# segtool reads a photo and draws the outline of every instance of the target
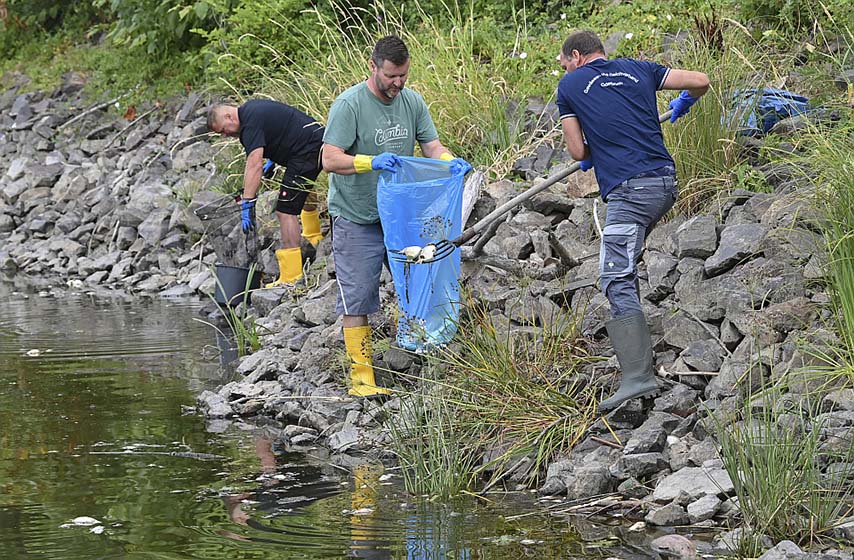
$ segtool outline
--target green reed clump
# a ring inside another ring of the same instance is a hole
[[[445,489],[448,484],[457,492],[474,488],[475,481],[488,473],[490,477],[483,488],[489,488],[524,464],[529,482],[536,480],[544,466],[557,455],[568,451],[581,439],[596,416],[596,395],[579,368],[589,360],[577,317],[561,312],[538,321],[532,316],[528,327],[501,325],[482,303],[469,300],[458,326],[459,334],[454,344],[429,358],[428,374],[414,380],[420,388],[405,396],[402,410],[417,410],[415,428],[408,431],[391,426],[391,436],[407,478],[407,487],[445,496],[453,491]],[[444,468],[448,481],[426,478]]]
[[[496,461],[496,476],[502,476],[501,468],[508,466],[513,459],[528,455],[533,459],[532,478],[538,477],[540,468],[557,455],[568,450],[581,439],[596,416],[596,395],[581,372],[581,366],[590,360],[586,350],[586,343],[580,332],[580,317],[560,311],[551,316],[537,319],[530,312],[527,329],[500,323],[480,302],[469,302],[460,326],[459,351],[443,353],[441,359],[448,365],[447,378],[461,389],[458,400],[461,420],[478,431],[486,439],[506,450]]]
[[[470,491],[475,482],[478,456],[476,435],[470,432],[457,420],[455,406],[440,386],[406,395],[401,399],[401,410],[388,424],[394,450],[400,464],[406,490],[413,494],[425,494],[440,498],[449,498]]]
[[[721,447],[721,458],[734,485],[745,527],[751,533],[734,552],[743,557],[756,557],[763,551],[760,542],[762,535],[768,535],[776,542],[784,539],[807,545],[830,540],[833,528],[844,518],[850,515],[854,506],[854,489],[848,480],[854,473],[851,467],[854,450],[849,440],[847,445],[830,445],[819,410],[792,410],[768,391],[761,404],[747,403],[740,419],[715,419],[715,432]]]

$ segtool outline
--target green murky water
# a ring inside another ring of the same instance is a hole
[[[90,296],[65,290],[39,292],[0,283],[0,554],[1,558],[114,559],[394,558],[409,559],[488,559],[603,557],[615,552],[579,543],[577,530],[564,519],[537,514],[506,522],[505,516],[533,510],[532,499],[523,495],[496,496],[493,500],[438,504],[404,495],[397,480],[371,468],[345,472],[312,457],[279,454],[262,430],[236,422],[209,422],[189,409],[202,389],[215,387],[231,374],[220,363],[213,330],[193,320],[200,304]],[[594,529],[607,537],[609,530]]]

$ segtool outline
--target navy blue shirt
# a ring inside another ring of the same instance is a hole
[[[674,164],[671,156],[665,147],[657,110],[656,93],[663,85],[670,69],[656,63],[629,59],[608,60],[603,58],[594,60],[567,74],[560,80],[557,92],[557,102],[561,119],[578,118],[589,149],[602,199],[619,183],[643,173]]]
[[[240,126],[239,139],[247,155],[259,147],[264,147],[263,156],[284,167],[293,157],[317,154],[321,147],[324,128],[314,119],[299,110],[281,102],[260,99],[248,101],[237,109]]]

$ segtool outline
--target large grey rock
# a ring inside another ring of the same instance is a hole
[[[723,362],[723,358],[726,352],[717,341],[710,339],[696,340],[692,342],[681,352],[680,356],[684,362],[695,370],[713,372],[718,371]]]
[[[718,511],[722,502],[716,495],[706,495],[689,504],[686,509],[691,523],[694,524],[714,517]]]
[[[24,176],[26,171],[33,166],[33,161],[27,157],[17,157],[10,162],[7,169],[5,175],[9,180],[14,181]]]
[[[138,184],[137,183],[130,192],[128,207],[138,209],[147,212],[151,211],[156,208],[166,208],[171,206],[175,202],[171,190],[167,185],[156,181]]]
[[[646,515],[644,519],[648,524],[658,526],[667,526],[684,525],[688,523],[689,517],[684,508],[677,504],[671,503],[664,506],[652,510]]]
[[[705,390],[705,398],[718,399],[738,395],[746,395],[758,389],[770,374],[770,369],[766,364],[735,358],[725,358],[718,375],[712,378]]]
[[[665,412],[653,412],[641,426],[634,430],[630,438],[625,445],[623,451],[626,455],[638,453],[661,452],[664,448],[668,433],[676,427],[679,423],[679,418]]]
[[[196,142],[182,148],[175,154],[172,162],[172,166],[175,171],[183,171],[191,168],[208,164],[213,161],[213,151],[211,145],[206,142]]]
[[[699,558],[697,551],[697,545],[687,538],[681,535],[675,534],[659,536],[650,542],[650,547],[663,558],[677,560],[695,560]]]
[[[666,314],[663,321],[664,336],[663,340],[667,345],[682,350],[689,347],[692,343],[702,340],[711,340],[712,336],[709,331],[696,321],[682,313]],[[714,332],[715,326],[709,324],[709,328]]]
[[[654,410],[665,412],[681,417],[686,417],[695,412],[700,404],[698,398],[699,392],[681,383],[677,383],[671,389],[655,399]]]
[[[614,464],[609,467],[609,473],[618,480],[625,480],[629,478],[641,479],[660,472],[668,467],[668,463],[662,453],[653,452],[655,453],[641,453],[621,456]]]
[[[681,492],[685,492],[693,501],[705,495],[713,495],[728,494],[734,491],[734,486],[728,474],[723,468],[715,467],[708,468],[704,467],[686,467],[660,480],[653,493],[653,500],[660,503],[670,502],[679,496]]]
[[[706,215],[699,215],[683,223],[676,231],[677,257],[681,259],[686,257],[705,258],[715,253],[718,245],[717,241],[716,222],[713,216]]]
[[[725,227],[721,233],[719,245],[715,253],[706,259],[704,265],[705,271],[708,276],[715,276],[730,269],[737,264],[751,257],[757,253],[762,244],[767,228],[759,224],[744,224]]]
[[[145,219],[137,228],[138,235],[149,245],[155,245],[164,237],[168,230],[168,221],[171,213],[165,209],[159,209],[150,213]]]
[[[650,251],[645,254],[644,258],[647,268],[648,280],[650,291],[645,297],[651,301],[658,302],[665,298],[668,294],[672,293],[679,276],[677,269],[678,259],[670,255],[656,251]]]

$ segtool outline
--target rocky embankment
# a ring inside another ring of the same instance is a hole
[[[634,503],[634,514],[650,525],[736,526],[740,515],[733,485],[720,460],[714,425],[731,421],[740,409],[785,406],[792,426],[805,411],[820,409],[819,417],[805,418],[805,425],[821,426],[822,448],[843,449],[854,441],[854,389],[822,386],[823,380],[803,373],[805,367],[820,365],[819,352],[838,343],[829,323],[822,236],[803,169],[760,162],[755,139],[743,147],[767,186],[764,192],[737,190],[716,202],[707,213],[689,218],[677,217],[658,227],[647,242],[640,284],[656,347],[656,365],[664,391],[654,400],[630,402],[595,425],[569,456],[550,464],[540,492],[578,502],[603,495]],[[20,94],[17,86],[0,93],[0,267],[4,273],[55,277],[75,289],[113,288],[165,297],[209,294],[215,286],[210,266],[220,259],[243,265],[249,257],[236,217],[203,222],[192,211],[220,197],[210,191],[222,179],[214,164],[215,146],[198,132],[204,123],[204,102],[195,95],[158,106],[140,107],[127,119],[84,97],[80,80],[70,75],[57,91]],[[365,456],[388,458],[389,437],[381,421],[401,408],[397,397],[378,405],[348,398],[340,318],[335,315],[336,289],[328,239],[322,240],[307,275],[308,285],[295,291],[262,289],[253,295],[253,312],[264,346],[235,365],[239,379],[199,398],[208,417],[241,417],[280,423],[283,443],[291,449],[322,448],[340,465],[362,462]],[[592,174],[576,174],[568,184],[557,186],[514,211],[464,254],[462,283],[513,329],[529,332],[570,313],[581,313],[583,333],[593,340],[603,340],[609,305],[596,286],[598,241],[593,213],[604,223],[605,205],[596,203]],[[516,173],[530,180],[568,160],[560,145],[543,145],[534,156],[517,163]],[[507,180],[487,185],[474,208],[473,221],[517,194],[521,185]],[[416,375],[422,366],[418,357],[390,347],[374,357],[379,368]],[[276,227],[268,219],[259,240],[261,268],[275,274]],[[615,358],[588,368],[589,381],[609,393],[618,379]],[[751,399],[752,390],[784,378],[788,391],[777,401]],[[522,120],[529,124],[555,118],[554,107],[531,101]],[[385,274],[381,297],[390,307],[396,302],[390,278]],[[854,518],[837,530],[840,538],[854,541]],[[741,537],[739,530],[721,533],[717,542],[722,547]],[[779,130],[797,135],[797,127],[790,123]],[[850,464],[838,464],[837,472],[851,474]],[[385,319],[381,314],[371,320],[382,329]]]

